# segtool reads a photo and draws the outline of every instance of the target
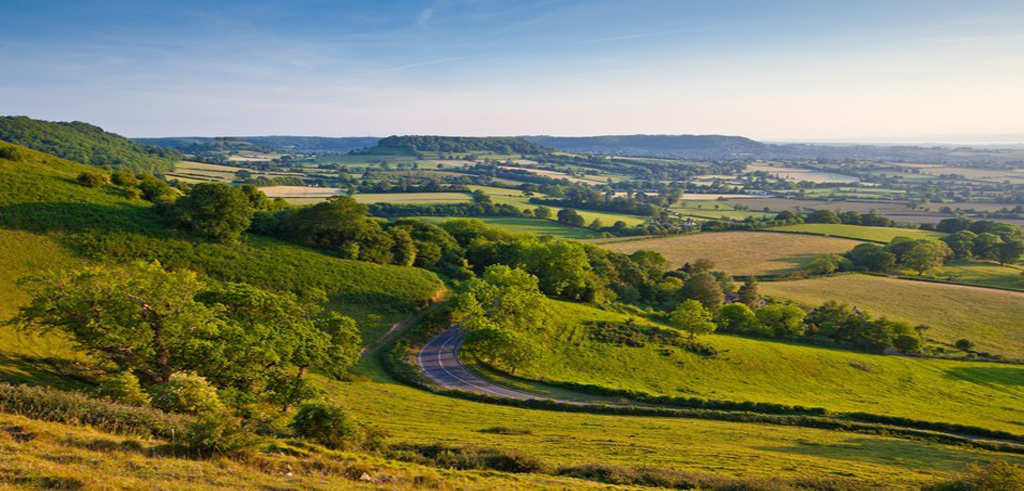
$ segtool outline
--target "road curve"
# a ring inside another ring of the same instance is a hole
[[[503,387],[475,374],[463,366],[457,357],[466,333],[457,328],[452,327],[430,341],[420,350],[417,356],[418,364],[426,375],[436,383],[445,388],[484,394],[492,396],[516,399],[551,399],[540,395],[520,391]]]

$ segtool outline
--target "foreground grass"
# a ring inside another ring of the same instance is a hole
[[[664,237],[604,244],[605,248],[618,252],[630,253],[637,250],[653,250],[663,254],[672,268],[700,259],[710,259],[715,263],[716,268],[735,275],[787,273],[797,271],[817,254],[846,252],[861,242],[846,239],[760,232],[718,232]]]
[[[863,310],[903,321],[931,326],[930,330],[925,333],[926,337],[949,343],[965,338],[975,342],[978,350],[1024,359],[1024,293],[860,275],[843,275],[834,277],[778,282],[763,282],[760,290],[765,294],[809,305],[818,305],[828,300],[841,300],[857,306]]]
[[[772,228],[772,230],[795,232],[867,241],[882,242],[887,243],[896,237],[907,237],[913,239],[936,239],[946,235],[942,232],[889,227],[878,227],[838,224],[800,224]]]
[[[122,437],[84,428],[38,421],[0,413],[0,488],[45,489],[138,490],[166,489],[203,491],[220,489],[252,490],[423,489],[609,489],[608,486],[581,480],[534,474],[509,474],[494,472],[442,470],[390,460],[365,454],[322,451],[310,456],[288,456],[281,454],[260,454],[231,458],[193,458],[189,453],[171,448],[161,441]],[[373,481],[360,480],[364,473]]]

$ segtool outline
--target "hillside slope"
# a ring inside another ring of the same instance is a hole
[[[99,166],[108,165],[153,173],[170,171],[181,158],[181,154],[173,150],[142,144],[87,123],[79,122],[52,122],[33,119],[23,116],[0,116],[0,140],[20,145],[85,164]]]

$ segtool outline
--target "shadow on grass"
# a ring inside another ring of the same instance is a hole
[[[792,446],[768,446],[754,447],[760,450],[865,463],[888,465],[896,463],[903,467],[927,470],[961,470],[971,463],[990,460],[982,454],[973,454],[961,448],[941,446],[927,443],[875,438],[850,438],[838,443],[821,443],[804,441]],[[1020,463],[1024,462],[1024,457],[999,455],[1000,459]]]
[[[973,366],[969,367],[957,367],[946,370],[945,374],[949,378],[966,381],[982,385],[993,387],[997,386],[1012,387],[1019,387],[1024,386],[1024,368],[1009,366]]]

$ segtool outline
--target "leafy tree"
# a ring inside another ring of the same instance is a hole
[[[970,259],[973,255],[973,249],[974,243],[978,235],[968,230],[962,230],[945,236],[940,239],[947,244],[956,259]]]
[[[317,442],[329,448],[347,450],[359,448],[365,436],[363,427],[343,408],[337,405],[324,402],[316,402],[301,406],[293,419],[291,426],[297,435]]]
[[[574,210],[569,208],[562,208],[557,214],[558,222],[573,226],[580,227],[584,226],[586,220]]]
[[[540,293],[536,277],[520,269],[511,268],[504,265],[493,265],[487,267],[482,278],[470,280],[461,284],[453,298],[453,320],[466,329],[471,330],[493,327],[516,331],[529,332],[543,330],[547,323],[546,298]]]
[[[161,204],[170,204],[180,194],[166,182],[150,174],[140,174],[138,187],[142,194],[143,198],[154,203]]]
[[[111,182],[116,185],[121,186],[137,186],[140,182],[133,171],[126,169],[114,172],[111,176]]]
[[[1018,239],[1005,242],[997,247],[996,252],[996,259],[1001,264],[1014,264],[1018,262],[1024,254],[1024,240]]]
[[[699,273],[693,275],[687,279],[680,291],[682,298],[696,300],[705,308],[710,312],[716,312],[721,306],[724,300],[724,296],[721,285],[714,275],[707,273]]]
[[[997,255],[998,247],[1003,243],[1003,239],[998,235],[987,232],[984,232],[977,235],[974,241],[972,248],[973,255],[978,258],[989,259],[994,259]]]
[[[975,343],[967,339],[959,339],[953,344],[956,348],[962,351],[969,352],[973,350],[975,346]]]
[[[249,201],[252,209],[258,211],[270,211],[276,209],[275,202],[269,199],[266,194],[261,191],[256,185],[247,184],[240,187],[241,190]]]
[[[836,224],[843,223],[839,217],[834,211],[826,209],[819,210],[815,210],[806,217],[806,223],[815,223]]]
[[[124,267],[88,267],[78,271],[46,273],[20,281],[33,298],[12,322],[32,332],[61,332],[95,360],[111,363],[147,378],[151,384],[166,384],[174,372],[190,372],[220,387],[231,387],[258,397],[272,397],[277,389],[291,394],[293,385],[275,388],[274,383],[296,371],[295,384],[300,383],[306,367],[321,367],[337,375],[354,362],[359,340],[351,320],[341,322],[337,318],[315,319],[324,296],[322,291],[301,299],[292,294],[267,292],[245,284],[221,283],[213,290],[192,271],[166,272],[157,263],[139,263]]]
[[[238,240],[242,233],[249,227],[253,213],[251,202],[244,192],[236,188],[220,183],[201,183],[194,186],[189,194],[175,202],[169,213],[170,220],[178,226],[201,234],[221,242],[230,242]]]
[[[166,383],[156,386],[153,390],[153,406],[166,411],[194,414],[221,411],[224,407],[216,390],[205,378],[193,373],[176,372],[171,375]]]
[[[902,262],[903,265],[917,272],[919,276],[926,272],[940,267],[952,253],[949,247],[943,242],[936,240],[922,240],[917,242],[904,255]]]
[[[761,299],[758,289],[758,281],[755,275],[750,275],[739,289],[738,293],[740,302],[753,309],[758,307]]]
[[[745,304],[736,302],[724,305],[718,312],[715,317],[716,324],[723,330],[734,332],[758,332],[761,326],[756,317],[754,312]]]
[[[591,268],[587,255],[582,246],[575,242],[563,241],[554,241],[534,244],[527,249],[525,260],[525,269],[539,278],[540,290],[551,295],[575,296],[587,286]]]
[[[495,363],[509,368],[511,373],[515,373],[516,369],[530,364],[540,356],[541,349],[533,339],[520,332],[496,327],[487,327],[470,331],[464,342],[472,348],[473,353],[489,363]]]
[[[756,319],[773,333],[777,337],[782,337],[794,335],[800,335],[804,333],[806,327],[803,323],[806,313],[800,308],[794,305],[786,304],[769,304],[756,311]]]
[[[147,406],[151,403],[151,398],[147,393],[142,390],[138,378],[129,371],[121,371],[104,380],[97,388],[98,395],[120,403],[136,406]]]
[[[683,302],[674,310],[670,313],[669,318],[672,324],[690,333],[691,340],[697,335],[711,334],[717,327],[712,319],[712,315],[699,301],[690,299]]]
[[[548,219],[551,217],[552,213],[551,209],[545,206],[538,206],[533,212],[534,216],[538,218],[544,219]]]
[[[885,272],[892,271],[896,265],[896,256],[884,247],[879,245],[866,243],[857,245],[849,252],[844,255],[849,259],[854,267],[870,271]]]
[[[951,234],[968,229],[972,221],[971,219],[963,217],[957,217],[940,220],[936,228],[938,231]]]
[[[97,172],[82,172],[77,176],[76,181],[80,184],[86,187],[95,188],[104,185],[107,181],[106,176]]]
[[[808,274],[815,275],[825,275],[835,273],[841,269],[843,257],[833,254],[821,254],[816,256],[803,268]]]

